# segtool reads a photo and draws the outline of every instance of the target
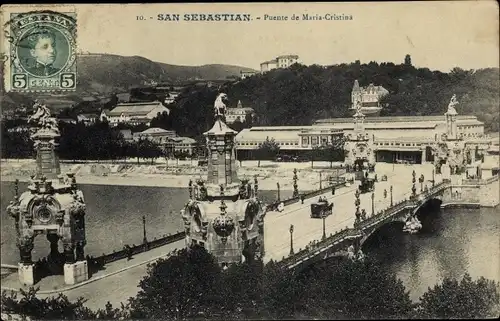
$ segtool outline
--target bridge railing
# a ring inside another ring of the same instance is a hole
[[[325,239],[307,247],[294,254],[283,259],[278,263],[283,267],[288,267],[293,265],[301,261],[312,257],[317,255],[319,250],[334,244],[347,238],[359,237],[360,235],[358,231],[354,229],[350,228],[346,228],[332,235]]]
[[[356,227],[362,229],[374,223],[375,222],[395,214],[407,207],[416,205],[416,200],[412,199],[405,199],[396,203],[392,206],[376,213],[376,214],[371,216],[359,223]],[[442,182],[427,190],[417,194],[417,198],[422,196],[426,197],[434,194],[440,191],[444,188],[448,187],[449,183],[447,182]]]
[[[461,182],[465,185],[486,185],[498,180],[500,176],[496,175],[485,179],[466,179]]]
[[[485,184],[488,184],[499,180],[500,175],[496,175],[494,176],[493,176],[485,180]]]
[[[409,206],[414,206],[414,200],[405,199],[403,200],[398,202],[393,205],[393,206],[380,211],[377,213],[360,222],[358,226],[357,224],[355,228],[362,229],[373,224],[373,223],[378,221],[387,217],[389,217],[397,213],[403,209]]]
[[[305,193],[303,193],[296,197],[293,197],[283,200],[276,201],[270,204],[266,205],[267,212],[268,211],[276,211],[280,203],[283,203],[284,206],[290,205],[296,203],[298,203],[301,199],[301,195],[303,195],[305,199],[309,199],[316,196],[323,194],[329,191],[334,187],[339,188],[345,185],[345,179],[343,178],[339,178],[339,180],[333,184],[323,188]]]

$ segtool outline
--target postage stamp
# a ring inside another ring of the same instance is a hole
[[[8,75],[12,91],[26,92],[39,91],[43,92],[60,91],[71,91],[76,89],[77,78],[76,53],[76,36],[77,28],[76,13],[65,13],[50,11],[34,11],[23,13],[11,13],[10,19],[5,26],[10,48],[8,55],[10,66]]]

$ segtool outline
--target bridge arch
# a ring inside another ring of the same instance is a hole
[[[419,221],[425,220],[427,218],[431,215],[435,214],[440,207],[443,202],[443,196],[441,195],[435,195],[433,196],[428,198],[421,201],[418,206],[415,207],[411,216],[419,219]]]
[[[402,216],[398,216],[388,221],[383,222],[373,227],[366,230],[363,236],[359,241],[359,245],[362,250],[366,250],[366,246],[372,242],[376,237],[381,235],[385,231],[392,228],[399,228],[402,230],[407,220],[407,216],[406,215]]]

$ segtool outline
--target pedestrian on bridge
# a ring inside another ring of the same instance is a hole
[[[387,189],[384,189],[384,199],[387,198]]]
[[[132,257],[132,249],[128,244],[124,247],[127,257],[127,261],[129,261]]]

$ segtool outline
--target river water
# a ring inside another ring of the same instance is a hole
[[[435,210],[424,223],[424,229],[422,233],[411,235],[403,233],[400,225],[389,226],[373,237],[367,244],[367,254],[379,258],[385,267],[396,273],[410,292],[412,299],[416,299],[445,276],[460,277],[468,271],[473,278],[483,276],[500,282],[500,218],[499,207],[495,208]],[[187,188],[139,187],[133,186],[79,185],[85,196],[87,207],[86,223],[87,231],[87,245],[84,252],[94,256],[122,249],[125,244],[139,244],[143,239],[142,215],[146,216],[147,239],[182,230],[182,223],[179,212],[188,196]],[[15,243],[15,233],[13,220],[7,214],[5,210],[9,202],[13,197],[13,182],[1,182],[1,263],[17,264],[19,256]],[[41,235],[35,239],[34,259],[47,255],[49,250],[48,241]],[[277,196],[277,191],[259,191],[265,203],[275,200]],[[291,197],[292,191],[281,191],[281,198]],[[20,191],[25,190],[27,184],[20,184]]]

